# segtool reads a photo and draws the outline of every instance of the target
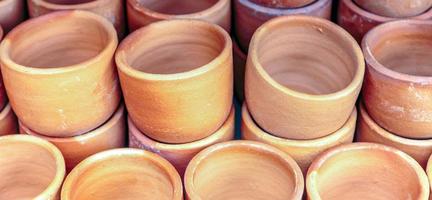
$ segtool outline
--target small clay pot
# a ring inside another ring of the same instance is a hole
[[[192,0],[163,0],[165,1],[157,0],[126,0],[127,13],[128,17],[128,23],[130,31],[133,31],[139,28],[161,20],[174,19],[194,19],[207,21],[219,25],[229,32],[231,28],[231,0],[198,0],[200,1]]]
[[[99,126],[106,121],[118,107],[120,99],[120,90],[113,57],[117,44],[117,36],[114,28],[106,19],[98,15],[84,11],[62,11],[49,14],[26,21],[10,32],[0,45],[0,58],[4,84],[12,107],[19,119],[31,130],[52,137],[69,137],[82,134]]]
[[[272,146],[276,147],[290,155],[298,164],[305,176],[308,169],[313,160],[322,152],[332,147],[353,142],[357,116],[357,112],[355,108],[347,122],[337,131],[327,136],[321,138],[306,140],[292,140],[276,137],[264,131],[259,127],[255,123],[251,117],[247,109],[245,103],[242,108],[242,122],[241,126],[242,138],[246,140],[252,140],[268,144]]]
[[[432,62],[432,58],[428,52],[432,50],[432,21],[402,20],[384,24],[377,27],[369,32],[365,37],[362,43],[362,47],[367,65],[363,94],[366,109],[373,120],[383,128],[397,135],[409,138],[432,138],[432,95],[431,91],[432,87],[432,69],[430,65]]]
[[[241,48],[245,52],[249,51],[248,50],[249,43],[255,31],[263,24],[267,21],[271,19],[279,16],[294,15],[307,15],[330,19],[331,16],[332,0],[317,0],[310,4],[304,7],[284,9],[282,8],[274,8],[274,6],[265,5],[257,3],[259,1],[265,1],[269,2],[269,0],[234,0],[234,14],[235,34],[238,39],[239,44]]]
[[[259,4],[266,7],[275,8],[296,8],[305,6],[312,3],[317,0],[250,0],[253,2],[257,4]]]
[[[357,5],[366,10],[370,12],[381,16],[399,18],[416,16],[430,9],[432,5],[432,0],[390,0],[392,1],[386,0],[354,0]]]
[[[17,119],[14,113],[9,104],[7,104],[0,113],[0,136],[5,135],[14,134],[18,133],[18,124]]]
[[[130,118],[141,132],[154,139],[164,143],[187,143],[205,138],[215,132],[226,120],[232,107],[233,87],[232,44],[228,33],[216,25],[196,20],[168,20],[151,24],[136,31],[123,40],[116,53],[116,62],[119,70],[119,74],[125,100]]]
[[[0,136],[0,178],[1,176],[0,186],[1,190],[0,195],[0,199],[9,200],[22,199],[59,200],[60,190],[65,174],[65,166],[62,154],[55,146],[47,141],[31,136],[21,135]]]
[[[429,196],[429,184],[426,174],[418,163],[412,158],[401,151],[391,147],[372,143],[354,143],[335,147],[323,153],[314,161],[309,169],[306,180],[306,186],[308,199],[313,200],[344,199],[356,200],[367,199],[383,199],[404,200],[408,199],[417,200],[427,200]]]
[[[234,138],[234,124],[235,110],[233,105],[230,114],[228,118],[222,126],[215,132],[211,135],[203,139],[194,142],[181,144],[174,144],[162,143],[152,139],[148,137],[137,129],[136,127],[130,119],[128,120],[129,134],[129,146],[135,148],[139,148],[147,150],[156,153],[160,155],[169,161],[177,170],[182,178],[190,160],[198,153],[205,148],[214,144],[223,142],[231,140]]]
[[[232,41],[233,47],[233,56],[234,76],[234,84],[236,96],[241,103],[244,99],[244,80],[245,68],[247,57],[247,56],[239,47],[235,38],[233,38],[233,43]]]
[[[189,164],[186,170],[184,181],[187,200],[208,199],[216,200],[233,199],[261,199],[284,200],[288,199],[299,200],[302,198],[304,186],[304,180],[300,169],[294,160],[288,155],[274,147],[261,143],[250,141],[231,141],[214,145],[203,150],[194,157]]]
[[[84,10],[89,11],[102,16],[108,20],[113,24],[117,31],[119,37],[122,38],[125,36],[125,18],[123,0],[27,0],[29,12],[30,17],[37,17],[49,13],[57,11],[72,10]]]
[[[25,0],[0,0],[0,25],[3,29],[5,33],[7,33],[20,23],[25,20],[27,11],[26,10],[25,4]]]
[[[98,200],[119,199],[138,200],[147,199],[170,200],[183,200],[183,192],[181,179],[174,167],[167,161],[158,155],[144,150],[132,149],[124,148],[126,149],[117,149],[101,152],[89,157],[77,165],[67,177],[62,187],[61,196],[61,200],[81,200],[85,199]]]
[[[105,150],[124,147],[125,145],[126,127],[125,110],[123,105],[120,105],[116,112],[108,121],[101,126],[87,133],[77,136],[62,138],[46,137],[29,129],[22,123],[20,123],[20,133],[32,135],[42,138],[52,143],[60,149],[65,159],[67,173],[69,172],[80,162],[86,158],[94,154]]]
[[[257,30],[252,40],[247,62],[245,80],[245,93],[248,109],[255,122],[265,131],[276,136],[289,139],[315,139],[329,135],[342,127],[351,115],[362,84],[365,67],[361,49],[353,38],[344,30],[328,20],[307,16],[284,16],[269,21]]]

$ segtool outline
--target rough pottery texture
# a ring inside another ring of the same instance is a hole
[[[362,54],[360,48],[354,39],[344,30],[328,20],[306,16],[285,16],[271,20],[258,29],[252,40],[247,62],[245,81],[245,92],[248,109],[255,122],[265,131],[276,136],[289,139],[314,139],[328,135],[338,130],[344,125],[351,115],[361,87],[365,68]]]
[[[129,149],[125,148],[105,151],[94,155],[86,159],[76,166],[67,177],[63,185],[61,195],[61,200],[116,200],[120,199],[135,200],[153,199],[162,200],[183,200],[183,195],[182,182],[180,177],[173,166],[169,162],[158,155],[147,151],[135,149]]]
[[[120,100],[120,90],[113,57],[117,44],[116,32],[112,25],[105,19],[98,15],[84,11],[63,11],[46,15],[26,21],[9,33],[0,46],[0,53],[1,69],[6,90],[12,107],[20,120],[30,129],[43,135],[55,137],[69,137],[84,133],[97,127],[106,121],[117,108]],[[32,32],[32,38],[27,34]]]
[[[0,136],[5,135],[14,134],[18,133],[18,124],[17,119],[10,105],[6,105],[0,113]]]
[[[26,13],[25,0],[0,0],[0,25],[4,30],[5,33],[8,33],[13,28],[20,23],[25,20],[26,16]]]
[[[170,19],[191,19],[202,20],[219,25],[229,32],[231,28],[231,0],[180,0],[126,0],[126,5],[127,9],[129,30],[133,31],[139,28],[158,21]]]
[[[427,10],[431,8],[432,0],[374,0],[354,0],[359,6],[368,11],[378,15],[389,17],[399,18],[404,17],[410,17],[415,16],[421,14]]]
[[[218,26],[206,22],[195,20],[169,20],[151,24],[129,35],[121,44],[116,54],[116,59],[125,100],[130,118],[141,132],[154,139],[166,143],[186,143],[202,139],[212,134],[224,123],[228,116],[232,105],[233,92],[233,64],[231,40],[227,32]]]
[[[22,135],[11,135],[9,136],[0,136],[0,178],[1,176],[0,187],[2,189],[0,193],[0,200],[30,199],[41,200],[60,200],[60,190],[65,174],[65,164],[61,152],[53,145],[47,141],[32,136]]]
[[[302,7],[312,3],[317,0],[250,0],[255,3],[262,5],[266,7],[277,8],[293,8]]]

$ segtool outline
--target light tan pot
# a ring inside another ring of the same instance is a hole
[[[358,200],[371,199],[381,199],[404,200],[408,199],[417,200],[427,200],[429,197],[429,184],[426,174],[418,163],[412,158],[401,151],[391,147],[372,143],[354,143],[352,144],[344,145],[333,148],[323,153],[314,161],[309,169],[306,181],[308,199],[313,200],[342,199]]]
[[[163,20],[172,19],[194,19],[207,21],[219,25],[229,32],[231,27],[231,0],[201,0],[197,1],[195,0],[166,0],[162,1],[158,0],[126,0],[129,30],[133,31],[139,28],[150,24],[151,23]]]
[[[228,116],[232,105],[233,89],[232,42],[226,31],[215,25],[206,22],[195,20],[169,20],[151,24],[131,34],[122,42],[117,51],[116,58],[123,93],[130,118],[141,132],[154,139],[166,143],[186,143],[202,139],[212,134],[224,123]]]
[[[1,0],[0,3],[0,25],[4,30],[5,33],[7,33],[16,26],[20,23],[25,20],[26,16],[26,13],[25,0]]]
[[[259,127],[256,124],[251,117],[247,109],[245,103],[242,108],[242,122],[241,126],[242,138],[246,140],[252,140],[268,144],[272,146],[276,147],[290,155],[298,164],[305,176],[308,169],[313,160],[321,153],[329,148],[343,144],[347,144],[353,142],[357,116],[357,112],[355,108],[347,122],[337,131],[327,136],[321,138],[306,140],[293,140],[276,137],[264,131]]]
[[[18,124],[17,119],[14,113],[9,104],[7,104],[0,113],[0,136],[5,135],[14,134],[18,133]]]
[[[174,167],[167,161],[158,155],[147,151],[135,149],[115,149],[98,153],[82,161],[66,178],[62,188],[61,197],[62,200],[81,200],[85,199],[98,200],[112,200],[117,199],[140,200],[146,199],[169,200],[183,200],[183,192],[181,179]]]
[[[63,11],[46,15],[26,21],[10,32],[0,45],[0,53],[1,69],[6,90],[12,107],[19,119],[31,130],[52,137],[69,137],[84,133],[97,127],[106,121],[118,107],[120,99],[120,89],[113,59],[114,52],[117,46],[117,39],[115,30],[109,22],[100,16],[86,11]]]
[[[306,16],[285,16],[270,20],[258,29],[253,36],[246,65],[245,88],[245,96],[249,112],[258,125],[267,132],[279,137],[291,139],[313,139],[329,135],[342,127],[350,116],[361,88],[365,68],[362,53],[357,43],[346,31],[327,20]]]
[[[300,169],[292,158],[277,148],[261,143],[249,141],[232,141],[217,144],[207,148],[199,153],[192,159],[187,168],[184,180],[186,195],[186,199],[191,200],[206,200],[210,199],[214,200],[237,199],[260,199],[285,200],[287,199],[298,200],[302,199],[304,186],[303,177]]]
[[[29,199],[40,200],[59,200],[60,189],[65,175],[65,167],[63,158],[61,152],[52,144],[36,137],[23,135],[0,136],[0,188],[2,188],[0,194],[0,200],[7,200]]]
[[[354,0],[359,6],[368,11],[381,16],[398,18],[409,17],[415,16],[423,13],[432,7],[432,0],[374,0]]]

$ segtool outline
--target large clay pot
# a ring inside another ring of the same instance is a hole
[[[45,200],[59,200],[60,189],[65,175],[65,164],[61,152],[53,145],[47,141],[31,136],[19,135],[0,136],[0,188],[2,188],[0,194],[0,199],[5,200],[30,199]]]
[[[328,20],[307,16],[284,16],[269,21],[257,30],[252,40],[247,62],[245,80],[245,97],[250,114],[257,124],[265,131],[276,136],[289,139],[314,139],[326,136],[340,129],[350,117],[361,88],[365,68],[361,49],[353,38],[344,30]]]
[[[305,6],[312,3],[317,0],[249,0],[257,4],[259,4],[266,7],[275,8],[296,8]]]
[[[234,14],[235,34],[238,39],[241,49],[245,52],[249,51],[248,50],[249,43],[255,31],[263,24],[267,21],[271,19],[279,16],[294,15],[307,15],[330,19],[331,16],[332,0],[316,0],[315,2],[303,7],[285,9],[281,8],[277,8],[256,3],[259,0],[234,0]],[[263,1],[269,1],[267,0],[260,0]]]
[[[186,199],[190,200],[205,199],[219,200],[232,199],[247,199],[298,200],[302,199],[304,186],[303,177],[300,169],[293,159],[282,151],[268,145],[261,143],[249,141],[232,141],[217,144],[207,148],[199,153],[192,159],[187,168],[184,180],[186,195]]]
[[[66,138],[46,137],[29,129],[22,123],[20,123],[20,133],[32,135],[42,138],[52,143],[59,148],[63,155],[65,160],[67,173],[69,172],[80,162],[86,158],[94,154],[105,150],[124,147],[125,145],[126,127],[125,110],[123,105],[120,105],[116,112],[109,120],[99,127],[89,132],[76,136]]]
[[[423,13],[431,8],[432,4],[432,0],[375,0],[354,0],[357,5],[370,12],[381,16],[398,18],[415,16]]]
[[[242,122],[241,126],[242,138],[246,140],[252,140],[268,144],[272,146],[276,147],[290,155],[298,164],[305,176],[308,169],[313,160],[321,153],[330,148],[338,145],[352,143],[353,141],[356,123],[357,115],[356,109],[353,110],[351,115],[347,122],[337,131],[327,136],[315,139],[305,140],[293,140],[276,137],[264,131],[259,127],[256,124],[251,117],[247,109],[245,103],[242,108]]]
[[[25,0],[0,0],[0,25],[4,30],[5,33],[7,33],[20,23],[25,20],[26,16],[26,13]]]
[[[106,121],[117,108],[120,100],[120,89],[113,59],[114,52],[117,46],[117,36],[114,28],[107,20],[98,15],[84,11],[63,11],[49,14],[26,21],[10,32],[0,45],[0,58],[4,84],[12,107],[19,119],[31,130],[52,137],[69,137],[84,133],[97,127]]]
[[[123,40],[116,53],[116,61],[119,71],[121,84],[130,118],[141,132],[154,139],[166,143],[186,143],[202,139],[212,134],[224,123],[228,116],[232,105],[233,87],[232,44],[228,33],[216,25],[196,20],[168,20],[151,24],[136,31]]]
[[[113,24],[117,31],[119,37],[122,38],[125,34],[125,30],[126,26],[124,10],[123,0],[27,0],[29,12],[30,17],[37,17],[49,13],[57,11],[72,10],[84,10],[92,12],[102,16],[108,20]]]
[[[417,200],[427,200],[429,196],[429,184],[426,174],[418,163],[412,158],[401,151],[391,147],[372,143],[355,143],[344,145],[333,148],[323,153],[314,161],[309,169],[306,180],[306,184],[308,199],[313,200],[344,199],[356,200],[371,199],[381,199],[404,200],[408,199]]]
[[[183,200],[183,192],[181,179],[174,167],[167,161],[158,155],[147,151],[135,149],[115,149],[102,152],[89,157],[76,166],[66,178],[62,188],[61,197],[62,200],[82,200],[86,199],[97,200],[123,199],[134,200],[152,199],[163,200]]]
[[[235,38],[233,38],[233,56],[234,76],[234,81],[235,93],[237,98],[241,103],[244,99],[244,80],[245,68],[247,57],[247,56],[239,47]]]
[[[382,127],[390,132],[404,137],[413,138],[432,138],[432,70],[431,66],[432,62],[432,58],[429,53],[432,49],[432,21],[405,20],[387,23],[379,26],[374,29],[367,34],[362,42],[362,46],[367,65],[363,94],[366,109],[373,120]]]
[[[207,21],[219,25],[229,32],[231,27],[231,0],[198,0],[200,1],[192,0],[149,0],[126,0],[129,30],[133,31],[139,28],[150,24],[151,23],[163,20],[172,19],[194,19]]]
[[[0,136],[5,135],[14,134],[18,133],[18,124],[17,119],[14,113],[9,104],[7,104],[6,107],[4,107],[0,113]]]

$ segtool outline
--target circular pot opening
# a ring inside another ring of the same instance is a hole
[[[162,0],[164,1],[158,0],[132,0],[135,1],[139,5],[146,8],[159,13],[173,15],[177,15],[190,14],[200,12],[210,8],[221,0],[198,0],[200,1],[194,0]]]
[[[96,0],[42,0],[48,3],[62,5],[70,5],[83,4],[95,1],[98,1]]]

